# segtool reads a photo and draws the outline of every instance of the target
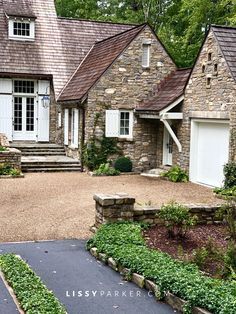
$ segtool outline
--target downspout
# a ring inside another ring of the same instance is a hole
[[[182,146],[180,142],[173,131],[170,125],[166,119],[162,117],[160,120],[161,121],[162,121],[169,133],[176,144],[178,148],[178,150],[181,154],[182,150]]]

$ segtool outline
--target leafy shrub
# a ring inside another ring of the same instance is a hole
[[[114,154],[119,153],[119,149],[117,147],[115,139],[111,138],[106,138],[105,136],[101,139],[102,140],[93,138],[89,143],[87,143],[83,150],[83,154],[82,158],[85,166],[90,170],[92,171],[96,169],[98,169],[101,164],[106,164],[109,156]]]
[[[131,172],[132,170],[132,160],[131,162],[130,158],[126,157],[121,157],[116,160],[114,165],[115,169],[121,172]]]
[[[0,255],[0,268],[4,274],[6,279],[11,287],[12,287],[23,310],[27,313],[34,314],[43,313],[47,313],[66,314],[65,310],[56,297],[54,296],[52,292],[48,290],[41,280],[29,267],[25,262],[16,256],[12,254],[7,254],[5,255]]]
[[[8,164],[0,163],[0,175],[8,175],[17,176],[21,174],[21,171],[19,169],[13,168]]]
[[[0,152],[7,151],[7,148],[0,145]]]
[[[228,246],[227,250],[224,256],[224,262],[225,270],[224,268],[225,274],[225,275],[230,277],[235,280],[236,280],[236,243],[234,242],[230,242]]]
[[[104,175],[111,176],[115,176],[120,174],[120,172],[114,168],[109,165],[111,164],[107,163],[105,164],[101,164],[99,168],[98,169],[94,171],[94,174],[98,176]]]
[[[228,189],[232,188],[236,186],[236,162],[229,162],[231,163],[227,163],[224,167],[224,174],[225,178],[224,183],[224,188],[226,189]]]
[[[193,264],[187,264],[178,260],[171,258],[168,254],[147,248],[142,237],[141,230],[141,226],[136,223],[120,223],[116,224],[111,224],[103,225],[98,231],[93,238],[88,241],[86,248],[97,247],[98,252],[104,253],[113,258],[119,263],[125,267],[129,268],[132,272],[136,272],[142,275],[146,278],[152,280],[157,284],[161,291],[162,297],[167,290],[182,298],[188,301],[188,307],[197,306],[204,308],[215,314],[234,314],[235,310],[236,286],[235,282],[229,282],[204,276],[199,270],[197,266]]]
[[[187,173],[184,169],[183,171],[179,166],[173,166],[167,171],[162,173],[161,176],[168,178],[170,181],[175,182],[188,182],[189,178]]]
[[[173,238],[177,237],[181,238],[185,236],[188,229],[196,224],[197,220],[197,217],[191,215],[189,208],[175,202],[170,202],[170,203],[162,206],[158,214],[158,217],[163,221],[165,226],[166,226],[168,232],[168,236]]]
[[[192,261],[200,268],[202,268],[204,266],[209,255],[208,250],[204,247],[200,248],[199,248],[193,251],[193,259]]]
[[[215,188],[214,191],[215,194],[223,197],[227,199],[229,197],[236,197],[236,186],[234,186],[234,187],[226,189],[224,188]]]
[[[236,240],[236,197],[232,198],[228,198],[226,203],[224,204],[217,210],[216,215],[217,218],[222,219],[224,220],[226,224],[230,235],[232,239]]]

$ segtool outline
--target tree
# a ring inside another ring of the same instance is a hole
[[[60,16],[99,20],[124,23],[138,23],[148,22],[153,28],[175,61],[178,66],[185,67],[192,66],[202,42],[210,24],[231,25],[236,25],[236,0],[125,0],[121,1],[115,0],[103,0],[99,1],[93,0],[56,0],[57,11]]]

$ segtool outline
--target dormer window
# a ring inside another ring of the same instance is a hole
[[[9,21],[9,39],[22,40],[34,40],[35,36],[35,20],[28,19],[24,18],[10,18]]]

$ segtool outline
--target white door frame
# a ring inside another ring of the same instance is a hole
[[[228,124],[229,126],[229,120],[206,119],[205,119],[192,119],[191,121],[191,125],[190,144],[190,148],[189,173],[189,177],[190,181],[196,183],[204,185],[204,184],[199,182],[196,180],[197,176],[197,164],[196,162],[198,150],[197,143],[198,145],[199,133],[199,124],[202,123],[209,123]]]
[[[170,141],[174,142],[170,134],[164,124],[163,142],[163,165],[168,165],[172,166],[173,162],[173,143],[172,143],[170,148]]]

